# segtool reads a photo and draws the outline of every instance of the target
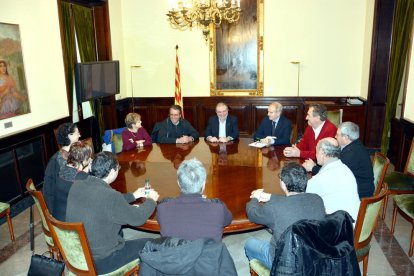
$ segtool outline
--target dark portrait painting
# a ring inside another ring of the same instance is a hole
[[[261,90],[259,75],[261,74],[260,53],[264,50],[259,48],[259,43],[262,39],[260,24],[260,10],[257,5],[262,5],[259,0],[245,0],[241,2],[242,15],[237,23],[230,23],[222,21],[221,25],[215,27],[215,45],[214,54],[215,52],[214,63],[215,67],[212,85],[212,89],[216,91],[218,95],[223,94],[230,91],[235,92],[252,91],[256,95],[261,94],[256,91]]]
[[[27,90],[25,72],[24,68],[20,35],[19,26],[14,24],[0,23],[0,120],[1,120],[28,113],[30,112],[30,107]]]

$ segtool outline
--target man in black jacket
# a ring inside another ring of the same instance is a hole
[[[220,142],[225,143],[237,139],[239,136],[238,126],[238,122],[237,117],[228,114],[228,107],[224,102],[219,102],[216,106],[216,112],[217,116],[210,116],[207,127],[204,135],[206,140],[213,143]]]
[[[341,148],[340,159],[353,173],[356,179],[358,187],[358,193],[360,198],[369,197],[373,195],[375,189],[374,184],[373,170],[370,157],[364,146],[359,139],[359,126],[352,122],[345,122],[340,124],[337,130],[336,138]],[[309,159],[302,164],[308,172],[309,170],[314,174],[319,173],[320,166],[317,166],[314,161]]]
[[[195,128],[186,120],[182,118],[182,111],[181,106],[177,105],[172,105],[169,110],[169,118],[161,122],[157,125],[158,129],[157,137],[156,142],[160,143],[169,144],[183,144],[192,142],[199,139],[199,134]],[[154,130],[152,134],[154,136]]]

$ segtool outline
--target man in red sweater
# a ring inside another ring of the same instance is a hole
[[[337,129],[335,125],[327,119],[327,110],[325,106],[321,104],[315,103],[310,105],[307,114],[306,118],[308,125],[304,133],[303,137],[298,144],[294,145],[291,147],[286,147],[283,152],[286,157],[298,157],[306,159],[311,159],[316,160],[316,146],[319,141],[320,140],[327,137],[335,137]]]

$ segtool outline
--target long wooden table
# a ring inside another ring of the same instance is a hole
[[[117,156],[121,167],[117,180],[112,184],[113,188],[121,192],[134,192],[138,187],[143,187],[145,179],[149,179],[152,187],[160,194],[160,199],[167,197],[176,197],[180,194],[176,174],[178,166],[184,159],[188,160],[195,157],[203,163],[207,172],[206,188],[204,193],[209,198],[219,198],[225,203],[233,215],[233,222],[224,229],[224,233],[230,233],[261,228],[262,226],[248,221],[246,213],[246,204],[250,199],[251,191],[262,187],[267,192],[281,194],[278,175],[285,159],[282,153],[283,147],[272,147],[259,149],[247,145],[253,141],[246,138],[241,139],[227,144],[211,144],[201,139],[195,143],[182,145],[168,144],[155,144],[151,146],[122,153]],[[159,227],[154,213],[140,229],[159,232]]]

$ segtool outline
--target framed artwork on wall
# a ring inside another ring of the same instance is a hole
[[[30,113],[30,105],[28,96],[22,51],[20,35],[19,25],[14,24],[0,23],[0,120],[1,120],[25,114]]]
[[[238,22],[230,24],[223,21],[220,26],[210,26],[209,46],[210,60],[210,96],[263,96],[263,35],[264,13],[263,15],[264,4],[264,0],[244,0],[239,3],[241,3],[242,14]]]

